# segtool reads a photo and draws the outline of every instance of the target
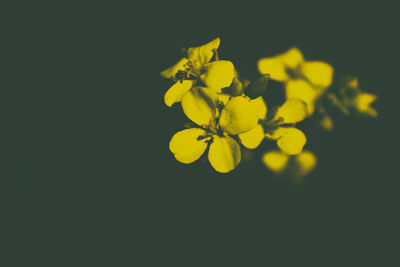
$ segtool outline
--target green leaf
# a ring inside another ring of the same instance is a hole
[[[233,80],[232,84],[228,87],[226,87],[222,89],[222,93],[228,94],[232,96],[239,96],[243,94],[243,85],[239,79],[235,77]]]
[[[258,79],[250,83],[249,85],[245,90],[245,94],[251,98],[252,99],[259,98],[257,97],[261,96],[266,89],[269,81],[270,79],[270,75],[267,73]]]

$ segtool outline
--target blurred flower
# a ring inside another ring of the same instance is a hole
[[[182,104],[183,110],[187,117],[193,121],[197,126],[176,133],[171,139],[169,147],[177,160],[186,164],[191,163],[200,158],[209,145],[208,158],[210,163],[215,170],[222,173],[226,173],[233,170],[241,161],[241,151],[239,145],[232,136],[246,132],[256,127],[259,119],[257,111],[249,100],[242,96],[232,97],[220,111],[217,93],[213,89],[205,87],[195,87],[182,97]]]
[[[235,71],[232,62],[224,60],[218,60],[210,62],[220,44],[220,39],[217,38],[206,44],[198,47],[192,47],[187,50],[187,57],[183,58],[174,65],[167,69],[161,72],[162,76],[169,79],[173,79],[176,83],[165,93],[164,100],[165,104],[170,107],[176,102],[180,102],[184,94],[193,87],[194,87],[197,81],[201,81],[208,87],[219,93],[223,87],[227,87],[231,84],[235,74]]]
[[[359,86],[358,78],[347,76],[341,82],[338,89],[333,92],[328,94],[328,97],[332,104],[345,114],[350,115],[352,111],[359,114],[368,116],[377,117],[378,115],[377,111],[371,106],[376,100],[378,97],[374,94],[363,92]]]
[[[240,134],[239,138],[242,144],[249,149],[253,149],[257,147],[265,137],[269,139],[275,140],[279,148],[286,153],[292,155],[297,154],[301,152],[306,142],[306,137],[302,131],[294,127],[293,124],[301,121],[305,119],[307,115],[306,106],[303,102],[297,99],[293,99],[285,102],[282,106],[278,108],[273,118],[263,121],[248,132]],[[264,100],[257,105],[265,105]],[[267,111],[265,107],[265,112],[264,119]]]
[[[265,74],[269,73],[271,78],[271,79],[285,83],[286,99],[299,99],[307,103],[308,115],[311,115],[314,111],[315,102],[320,95],[332,84],[333,74],[333,69],[331,65],[321,61],[306,61],[298,48],[294,47],[282,54],[268,58],[263,58],[258,61],[258,68],[260,73]]]

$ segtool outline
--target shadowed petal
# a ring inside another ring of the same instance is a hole
[[[209,150],[208,156],[210,163],[215,170],[222,173],[226,173],[233,170],[240,162],[241,158],[241,153],[239,144],[235,140],[230,137],[226,137],[212,136],[214,138]]]
[[[164,101],[167,106],[171,107],[173,104],[181,101],[184,94],[192,88],[194,81],[190,80],[182,80],[184,81],[180,81],[176,82],[172,87],[171,86],[164,96]]]
[[[182,99],[182,107],[184,112],[187,117],[200,126],[209,126],[216,117],[217,115],[216,103],[218,98],[216,93],[209,88],[203,87],[194,87],[185,94]]]

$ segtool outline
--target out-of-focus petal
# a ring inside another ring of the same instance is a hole
[[[294,69],[301,64],[304,60],[303,56],[300,50],[296,47],[293,47],[288,50],[288,51],[281,55],[280,56],[281,59],[284,64],[288,67],[292,69]]]
[[[247,132],[238,135],[241,142],[246,148],[253,149],[257,148],[260,144],[264,138],[264,132],[263,127],[259,124],[251,130]]]
[[[220,38],[217,38],[204,45],[197,47],[193,47],[188,49],[188,58],[193,61],[199,61],[201,65],[203,65],[209,62],[214,54],[213,50],[218,48],[220,44]]]
[[[303,151],[303,152],[296,156],[295,161],[297,164],[301,176],[305,175],[312,171],[315,167],[317,163],[317,159],[315,155],[312,152],[308,151]]]
[[[203,87],[194,87],[185,94],[182,98],[182,107],[184,112],[187,117],[200,126],[209,126],[216,117],[217,115],[216,102],[217,104],[217,95],[214,91],[209,88]]]
[[[169,88],[169,90],[165,93],[164,97],[164,101],[166,105],[170,107],[175,103],[180,102],[184,94],[192,88],[194,81],[192,80],[182,80],[184,81],[179,81]]]
[[[295,123],[299,122],[303,120],[307,117],[307,105],[302,101],[298,99],[291,99],[286,101],[283,105],[279,107],[275,116],[276,119],[281,118],[283,119],[282,123]]]
[[[319,123],[321,127],[327,131],[332,131],[334,127],[333,121],[331,117],[327,115],[322,118],[322,119]]]
[[[230,86],[233,80],[235,72],[234,70],[234,66],[231,61],[222,60],[212,62],[207,65],[207,70],[201,77],[202,81],[206,84],[207,87],[212,88],[217,92],[220,92],[222,88]]]
[[[303,80],[290,80],[286,85],[286,99],[299,99],[303,101],[307,104],[307,109],[308,115],[311,115],[314,111],[315,101],[317,97],[317,90],[314,88],[307,82]]]
[[[280,138],[277,140],[277,144],[281,151],[287,154],[292,155],[298,154],[301,153],[306,142],[306,137],[302,131],[296,128],[290,127],[288,128],[280,127],[276,130],[279,131]]]
[[[371,104],[375,101],[376,101],[377,97],[376,95],[368,93],[359,93],[356,97],[354,101],[355,106],[358,111],[372,116],[375,117],[379,114],[377,112],[372,106],[371,108]]]
[[[258,121],[258,115],[257,111],[247,98],[240,96],[238,97],[232,97],[222,110],[221,115],[219,120],[219,124],[223,130],[231,134],[235,135],[243,133],[248,131],[252,129],[257,125]]]
[[[290,157],[286,154],[278,151],[268,151],[270,152],[266,152],[263,156],[262,159],[265,165],[272,171],[276,173],[280,173],[284,171],[287,165],[289,158]]]
[[[213,137],[213,141],[210,146],[208,156],[210,163],[215,170],[222,173],[226,173],[232,170],[240,163],[241,157],[241,153],[239,144],[235,140],[230,137],[220,137],[215,135]]]
[[[206,149],[208,144],[206,143],[204,139],[198,141],[198,137],[205,134],[205,131],[199,128],[191,128],[176,133],[172,138],[169,145],[170,150],[178,161],[186,164],[191,163],[197,160],[203,154]]]
[[[167,69],[161,72],[161,75],[166,78],[172,78],[176,75],[179,70],[184,71],[185,69],[185,65],[188,61],[188,59],[186,58],[182,58],[181,60],[174,65]]]
[[[267,107],[265,102],[262,96],[259,97],[255,99],[249,101],[254,107],[257,111],[259,119],[263,120],[266,118],[267,112]]]
[[[309,61],[311,62],[306,62],[302,64],[301,65],[301,71],[304,76],[315,86],[323,87],[327,87],[331,85],[333,77],[333,73],[334,71],[332,66],[327,63],[319,61]]]
[[[277,81],[284,82],[282,81],[287,81],[289,78],[286,71],[286,67],[284,63],[278,55],[277,57],[267,58],[263,58],[258,61],[258,69],[261,74],[270,74],[270,78]]]

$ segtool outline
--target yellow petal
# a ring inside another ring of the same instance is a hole
[[[281,151],[287,154],[292,155],[298,154],[301,153],[304,146],[306,142],[306,137],[302,131],[296,128],[292,127],[278,127],[274,132],[272,135],[266,135],[266,137],[277,140],[277,144]]]
[[[252,129],[257,125],[258,121],[258,116],[257,111],[247,98],[240,96],[238,97],[232,97],[222,110],[221,115],[219,120],[219,124],[223,130],[231,134],[235,135],[243,133],[248,131]]]
[[[324,62],[318,61],[313,61],[309,62],[306,62],[301,65],[301,71],[302,73],[314,86],[327,87],[331,85],[333,76],[333,71],[334,71],[332,66]]]
[[[182,80],[184,81],[180,81],[176,82],[172,87],[171,86],[164,96],[164,101],[166,105],[170,107],[175,103],[180,102],[184,94],[192,88],[194,81],[190,80]]]
[[[206,139],[198,140],[198,137],[206,133],[205,131],[199,128],[190,128],[192,129],[187,129],[176,133],[172,138],[169,145],[170,150],[178,161],[186,164],[191,163],[197,160],[203,154],[206,149],[208,144],[204,141]]]
[[[213,122],[217,115],[216,102],[217,104],[217,95],[214,91],[209,88],[203,87],[194,87],[185,94],[182,98],[182,107],[184,112],[187,117],[200,126],[209,126]]]
[[[306,104],[302,101],[298,99],[290,99],[285,102],[281,107],[279,107],[275,116],[276,119],[281,118],[283,119],[282,123],[296,123],[303,120],[307,117],[307,108]]]
[[[321,127],[327,131],[332,131],[334,127],[333,121],[331,117],[326,115],[327,116],[324,116],[320,122],[319,121]]]
[[[215,135],[213,137],[213,141],[210,146],[208,156],[210,163],[217,172],[226,173],[232,170],[240,163],[241,157],[241,153],[239,144],[235,140],[230,137],[220,137]]]
[[[308,115],[310,115],[314,112],[315,101],[317,97],[317,90],[314,88],[307,82],[303,80],[292,80],[287,83],[285,88],[286,90],[286,99],[299,99],[303,101],[307,104],[307,109]]]
[[[258,147],[264,138],[264,132],[263,127],[259,124],[251,130],[247,132],[240,134],[239,135],[240,140],[243,145],[247,148],[252,149],[254,149]]]
[[[216,91],[220,92],[222,88],[230,86],[233,80],[235,73],[234,66],[231,61],[222,60],[212,62],[207,65],[207,70],[201,77],[202,81],[206,84],[207,87],[212,88]]]
[[[259,119],[263,120],[266,118],[267,112],[267,107],[264,100],[262,96],[259,97],[255,99],[249,101],[254,107],[257,111]]]
[[[299,49],[295,47],[292,47],[286,52],[280,56],[281,59],[284,64],[288,67],[292,69],[294,69],[304,61],[303,55]]]
[[[223,104],[224,105],[226,105],[229,100],[231,97],[231,95],[222,93],[220,93],[219,92],[218,97],[219,102]]]
[[[379,114],[377,112],[371,105],[377,98],[377,96],[373,94],[367,93],[359,93],[356,97],[354,101],[355,106],[358,111],[362,113],[368,114],[374,117],[375,117]]]
[[[269,151],[263,155],[262,159],[265,165],[272,171],[276,173],[280,173],[283,172],[287,165],[289,159],[288,155],[281,152],[275,151]]]
[[[299,169],[299,170],[301,176],[305,175],[311,171],[315,168],[317,162],[317,158],[316,157],[312,152],[308,151],[303,151],[303,152],[296,156],[295,160]]]
[[[284,81],[288,80],[288,76],[286,71],[286,67],[284,63],[278,55],[277,57],[265,58],[260,59],[258,62],[258,69],[261,74],[270,74],[270,78],[274,80],[283,82]]]
[[[185,65],[188,61],[188,59],[186,58],[182,58],[179,62],[167,69],[161,72],[161,75],[166,78],[173,78],[179,70],[184,71],[185,69]]]
[[[188,49],[188,58],[191,60],[195,61],[199,61],[201,65],[203,65],[209,62],[213,56],[214,54],[213,50],[218,48],[220,44],[220,38],[217,38],[204,45],[197,47],[193,47]]]

